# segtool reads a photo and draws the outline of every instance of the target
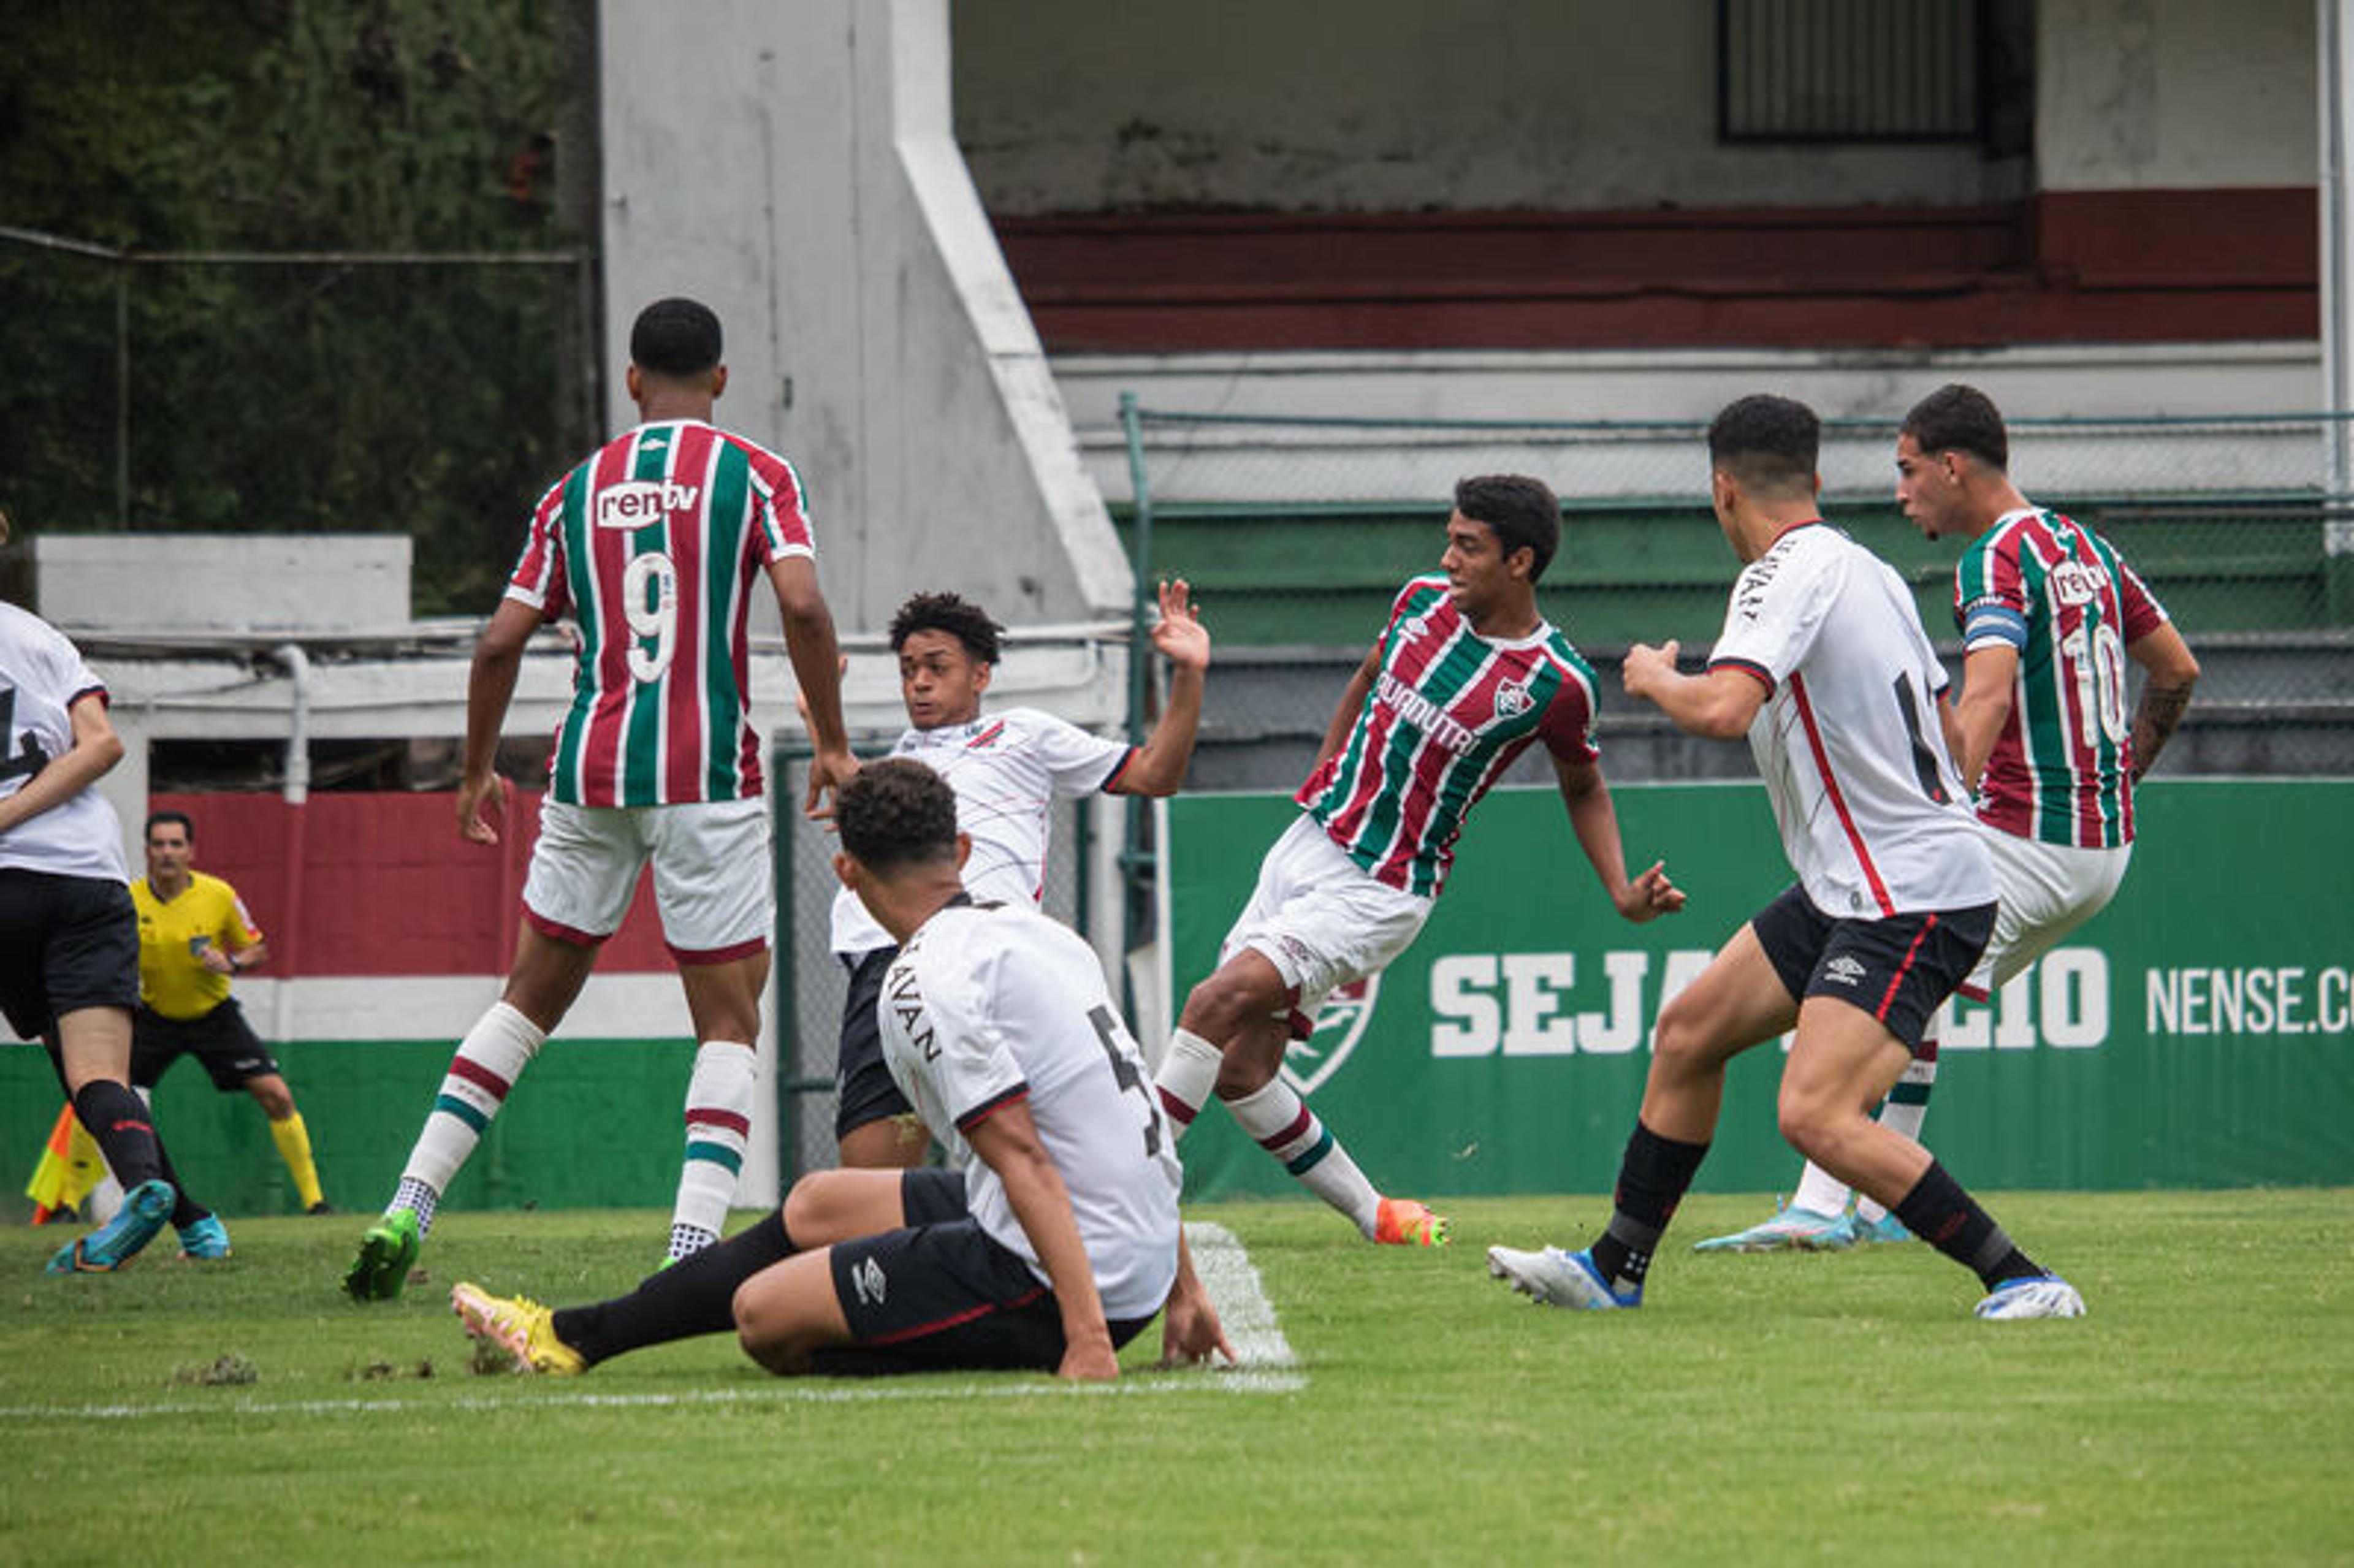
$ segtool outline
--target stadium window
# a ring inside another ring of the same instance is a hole
[[[2003,0],[1717,0],[1719,139],[1727,143],[1856,143],[1978,142],[1994,154],[2013,73],[2008,59],[2017,5]]]

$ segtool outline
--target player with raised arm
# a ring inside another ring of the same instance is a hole
[[[871,1373],[958,1368],[1028,1368],[1090,1381],[1117,1376],[1116,1351],[1165,1308],[1164,1361],[1232,1357],[1213,1308],[1185,1260],[1176,1202],[1182,1174],[1136,1044],[1112,1006],[1094,951],[1028,903],[975,904],[959,876],[971,841],[960,831],[958,795],[918,760],[891,758],[873,764],[840,793],[838,874],[900,948],[885,977],[879,1014],[888,1072],[948,1150],[948,1169],[845,1169],[811,1172],[796,1182],[779,1213],[605,1303],[556,1310],[460,1283],[451,1302],[472,1335],[504,1348],[522,1370],[573,1374],[629,1350],[734,1329],[748,1352],[771,1371]]]
[[[120,819],[93,785],[122,758],[124,747],[107,717],[108,689],[63,635],[24,609],[0,602],[0,1011],[19,1037],[41,1040],[66,1096],[126,1193],[108,1223],[60,1247],[47,1266],[51,1275],[111,1271],[146,1246],[169,1220],[188,1235],[228,1241],[217,1218],[187,1197],[142,1101],[129,1085],[133,1011],[139,1001],[139,933],[123,861]],[[8,537],[8,520],[0,513],[0,545]]]
[[[2126,874],[2135,834],[2134,793],[2187,707],[2200,671],[2196,659],[2155,598],[2113,545],[2078,522],[2030,503],[2008,475],[2008,436],[2000,412],[1981,390],[1953,383],[1927,396],[1908,411],[1896,443],[1897,502],[1925,537],[1965,540],[1955,577],[1954,615],[1965,644],[1962,697],[1940,710],[1949,744],[1986,830],[2000,899],[1992,938],[1958,993],[1982,1001],[2109,904]],[[1696,1244],[1701,1251],[1839,1250],[1861,1241],[1903,1240],[1909,1233],[1867,1194],[1850,1201],[1850,1186],[1810,1161],[1787,1207],[1755,1227]],[[1917,1139],[1936,1072],[1939,1029],[1934,1022],[1879,1120]],[[2128,719],[2125,683],[2128,658],[2146,672],[2140,697]]]
[[[1706,1153],[1721,1107],[1726,1064],[1742,1051],[1792,1032],[1776,1103],[1780,1131],[1803,1153],[1891,1208],[1903,1224],[1978,1276],[1987,1292],[1976,1313],[1989,1319],[2081,1316],[2084,1303],[2072,1286],[2038,1267],[1925,1150],[1867,1115],[1903,1071],[1930,1016],[1977,961],[1994,926],[1996,890],[1992,867],[1939,730],[1936,703],[1946,681],[1898,574],[1819,516],[1819,420],[1803,404],[1756,395],[1726,407],[1709,430],[1712,508],[1742,569],[1705,674],[1680,673],[1675,643],[1631,648],[1623,673],[1628,694],[1655,703],[1685,732],[1724,740],[1747,734],[1797,882],[1724,943],[1704,970],[1660,1010],[1641,1109],[1622,1159],[1612,1220],[1585,1250],[1490,1248],[1490,1271],[1547,1305],[1605,1309],[1639,1307],[1652,1255]]]
[[[748,718],[748,620],[753,592],[764,577],[781,613],[790,660],[811,713],[814,745],[807,810],[821,815],[833,789],[856,771],[842,720],[835,629],[819,585],[800,480],[787,460],[710,423],[726,380],[719,321],[698,302],[667,298],[645,308],[632,328],[627,385],[643,422],[602,446],[551,487],[535,510],[518,566],[474,652],[457,823],[468,841],[495,844],[504,791],[493,768],[496,747],[528,639],[542,624],[569,612],[579,629],[573,702],[559,728],[526,884],[516,953],[502,996],[460,1043],[383,1219],[366,1232],[345,1287],[356,1299],[390,1298],[402,1290],[441,1195],[521,1075],[586,984],[601,943],[618,928],[646,864],[698,1044],[686,1094],[684,1153],[668,1245],[673,1260],[717,1239],[743,1159],[753,1103],[760,995],[769,969],[774,889],[758,735]]]
[[[1182,580],[1161,585],[1153,646],[1172,669],[1167,704],[1142,747],[1090,734],[1055,716],[1028,706],[982,713],[982,702],[1000,656],[1000,629],[981,608],[952,593],[920,593],[902,604],[888,629],[909,724],[891,753],[921,760],[949,783],[958,798],[960,828],[973,841],[962,880],[977,900],[1039,906],[1044,895],[1053,801],[1100,793],[1156,797],[1171,795],[1182,784],[1198,730],[1210,645]],[[875,1001],[896,948],[851,890],[838,893],[832,914],[832,949],[849,975],[838,1056],[836,1131],[841,1164],[854,1167],[907,1167],[922,1162],[929,1133],[884,1067]]]
[[[1685,903],[1659,863],[1628,879],[1615,810],[1591,736],[1596,701],[1592,672],[1565,637],[1538,612],[1534,588],[1560,542],[1560,504],[1540,480],[1504,474],[1458,482],[1438,575],[1412,578],[1395,597],[1387,626],[1352,676],[1329,726],[1315,769],[1294,797],[1303,812],[1266,855],[1253,895],[1224,943],[1220,967],[1188,995],[1157,1081],[1163,1105],[1182,1130],[1214,1092],[1246,1132],[1303,1184],[1381,1245],[1442,1245],[1447,1223],[1418,1201],[1383,1196],[1279,1072],[1288,1042],[1310,1038],[1317,1011],[1331,991],[1380,971],[1418,935],[1452,862],[1455,842],[1472,807],[1531,742],[1546,746],[1577,842],[1620,916],[1639,924]]]

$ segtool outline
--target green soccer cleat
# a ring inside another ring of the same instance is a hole
[[[389,1300],[401,1295],[422,1245],[416,1211],[403,1208],[391,1211],[363,1234],[357,1257],[345,1276],[345,1288],[355,1300]]]

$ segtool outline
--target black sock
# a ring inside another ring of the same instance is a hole
[[[127,1192],[149,1181],[164,1179],[161,1149],[145,1106],[133,1090],[122,1084],[106,1080],[94,1080],[84,1084],[72,1097],[76,1115],[99,1146],[112,1173]]]
[[[1708,1143],[1688,1143],[1659,1136],[1638,1122],[1627,1145],[1617,1187],[1615,1214],[1605,1232],[1589,1249],[1596,1268],[1617,1289],[1642,1285],[1654,1250],[1708,1150]]]
[[[780,1210],[743,1231],[654,1273],[631,1295],[587,1307],[557,1309],[551,1319],[557,1337],[592,1364],[631,1350],[734,1329],[733,1297],[743,1281],[796,1251],[788,1234]]]
[[[2012,1242],[1999,1226],[1934,1159],[1926,1171],[1892,1211],[1907,1228],[1949,1257],[1976,1272],[1986,1287],[1991,1290],[2005,1280],[2043,1273]]]
[[[173,1185],[176,1195],[171,1224],[178,1230],[210,1216],[211,1212],[190,1196],[174,1166],[165,1145],[157,1133],[155,1142],[159,1168],[163,1178]]]

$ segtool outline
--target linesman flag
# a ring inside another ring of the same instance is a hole
[[[33,1224],[43,1224],[67,1208],[79,1209],[107,1174],[107,1168],[96,1142],[80,1122],[69,1103],[62,1108],[44,1147],[43,1154],[25,1192],[36,1203]]]

